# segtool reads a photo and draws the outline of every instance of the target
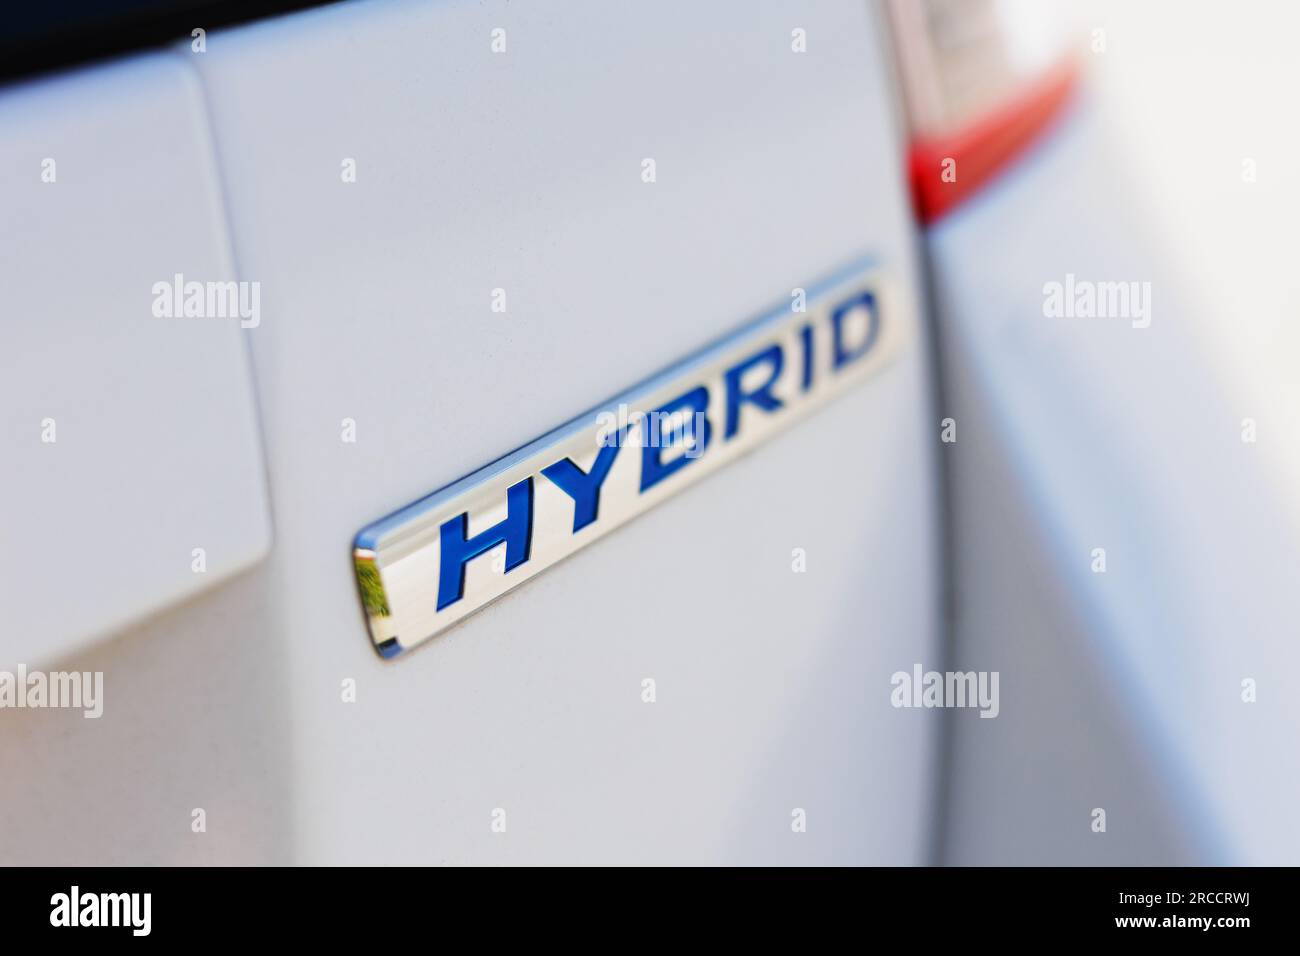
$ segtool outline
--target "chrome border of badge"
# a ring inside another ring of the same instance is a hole
[[[506,456],[364,528],[355,538],[353,560],[372,641],[380,656],[390,659],[432,638],[554,564],[766,440],[776,432],[881,368],[897,351],[912,327],[898,286],[877,266],[863,260],[813,288],[793,290],[789,301],[683,361]]]

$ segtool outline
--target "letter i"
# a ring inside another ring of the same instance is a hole
[[[814,356],[813,337],[813,326],[806,324],[799,330],[803,353],[801,390],[806,392],[810,389],[813,379],[813,360]]]

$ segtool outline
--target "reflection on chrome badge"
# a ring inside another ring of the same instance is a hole
[[[791,422],[883,366],[910,329],[898,291],[879,268],[861,262],[815,288],[794,290],[786,303],[693,356],[503,458],[363,529],[354,542],[354,562],[373,644],[383,657],[392,657],[426,641],[567,556],[754,447]]]

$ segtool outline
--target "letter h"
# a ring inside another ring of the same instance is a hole
[[[532,520],[533,485],[531,476],[507,488],[507,515],[505,519],[471,538],[468,537],[468,512],[463,512],[440,526],[440,561],[437,611],[441,610],[463,598],[466,564],[502,543],[506,544],[506,573],[529,560]]]

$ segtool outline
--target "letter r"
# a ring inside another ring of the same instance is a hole
[[[784,354],[780,344],[775,344],[754,354],[730,369],[725,374],[726,409],[724,438],[731,439],[739,429],[741,405],[748,403],[769,412],[780,409],[784,403],[770,392],[781,375],[784,362]],[[763,363],[769,365],[770,371],[764,383],[751,391],[744,391],[741,384],[742,377],[752,368]]]

